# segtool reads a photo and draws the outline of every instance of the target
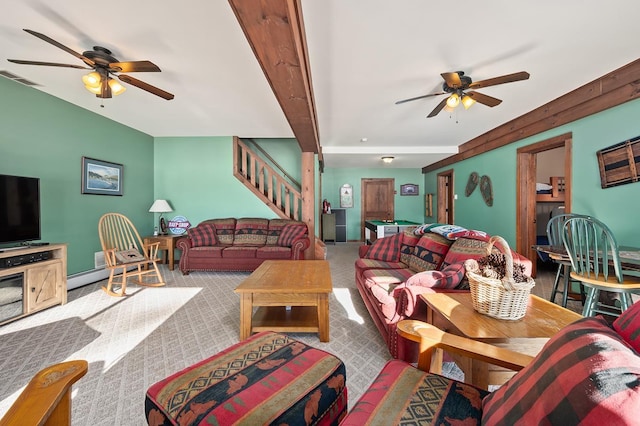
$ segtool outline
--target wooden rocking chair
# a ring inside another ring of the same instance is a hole
[[[127,281],[130,276],[139,278],[133,282],[138,285],[156,287],[165,285],[157,265],[159,242],[145,246],[132,222],[124,215],[116,213],[107,213],[100,218],[98,227],[101,244],[105,256],[106,266],[110,271],[107,287],[101,287],[106,293],[112,296],[126,296]],[[120,286],[120,292],[114,291],[113,285]],[[133,266],[136,270],[130,270]],[[116,274],[118,270],[122,271]]]

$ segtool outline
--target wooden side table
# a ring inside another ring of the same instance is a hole
[[[153,243],[159,242],[159,251],[164,251],[168,252],[163,256],[163,263],[168,263],[169,270],[174,270],[174,252],[176,245],[176,240],[183,235],[166,234],[168,235],[148,236],[144,237],[143,241],[145,245]]]
[[[526,316],[515,321],[497,319],[481,314],[474,310],[470,293],[435,293],[420,295],[427,305],[427,315],[426,322],[450,333],[533,356],[537,355],[544,344],[563,327],[583,317],[581,315],[533,295],[530,295]],[[454,359],[465,375],[465,382],[487,389],[488,385],[501,385],[516,373],[483,362],[461,357],[451,354]],[[431,372],[441,372],[442,351],[438,350],[432,364]]]

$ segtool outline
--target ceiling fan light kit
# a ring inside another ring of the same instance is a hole
[[[45,35],[29,29],[23,29],[28,33],[61,49],[83,61],[86,66],[46,62],[8,59],[9,62],[28,65],[39,65],[94,70],[82,77],[85,88],[99,98],[105,99],[122,93],[127,89],[111,76],[116,76],[120,80],[167,100],[173,99],[174,95],[128,75],[119,73],[142,72],[161,72],[160,68],[148,60],[138,61],[120,62],[112,56],[110,50],[101,46],[94,46],[92,51],[86,51],[81,54],[56,41]]]
[[[433,93],[429,94],[397,101],[396,104],[422,99],[429,97],[449,94],[449,96],[441,101],[431,112],[427,117],[433,117],[443,110],[452,112],[461,102],[466,110],[470,108],[474,103],[478,102],[490,107],[498,106],[502,101],[499,99],[475,91],[475,89],[524,80],[530,77],[529,73],[523,71],[475,82],[462,71],[443,73],[441,75],[444,80],[442,87],[442,92]]]

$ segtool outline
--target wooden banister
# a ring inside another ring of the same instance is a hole
[[[71,424],[71,388],[74,383],[86,374],[89,365],[86,360],[74,360],[57,364],[47,367],[36,374],[0,421],[0,426],[18,426],[31,425],[62,426]]]
[[[234,176],[238,179],[257,196],[263,200],[279,217],[297,220],[301,220],[301,211],[302,199],[301,192],[291,184],[259,156],[238,138],[234,138],[234,166],[233,170]]]

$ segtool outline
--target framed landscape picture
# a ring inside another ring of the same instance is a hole
[[[82,194],[110,195],[119,196],[123,196],[123,165],[121,164],[103,161],[86,157],[82,157],[82,186],[81,190]]]

